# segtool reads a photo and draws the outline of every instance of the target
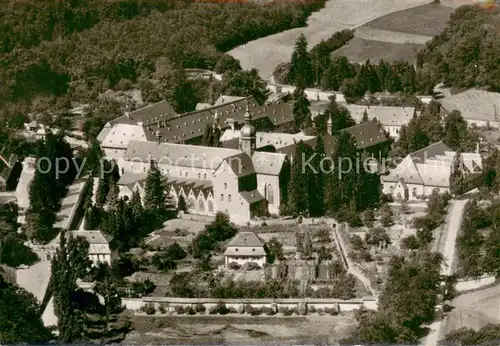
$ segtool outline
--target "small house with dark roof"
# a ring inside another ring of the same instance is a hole
[[[226,268],[228,268],[231,263],[235,263],[241,266],[245,265],[247,263],[255,263],[261,267],[266,263],[266,255],[262,241],[252,232],[239,232],[229,243],[224,254]]]

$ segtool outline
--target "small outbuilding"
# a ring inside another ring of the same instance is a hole
[[[240,232],[230,241],[224,254],[226,268],[228,268],[230,264],[234,262],[241,266],[245,265],[247,263],[252,262],[258,264],[261,268],[266,262],[266,255],[262,241],[252,232]]]

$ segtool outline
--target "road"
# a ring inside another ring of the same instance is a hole
[[[453,261],[455,256],[456,240],[462,221],[465,206],[469,200],[452,200],[446,226],[446,241],[442,253],[444,258],[444,262],[442,266],[441,273],[443,275],[452,275]],[[441,336],[442,319],[432,323],[429,327],[431,330],[426,339],[424,344],[427,346],[436,346]]]

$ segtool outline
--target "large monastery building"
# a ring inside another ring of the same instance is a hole
[[[252,99],[225,97],[228,103],[220,98],[214,106],[182,115],[176,115],[167,103],[163,102],[129,113],[108,123],[98,137],[106,157],[117,162],[121,177],[118,183],[121,196],[130,196],[137,189],[143,196],[146,177],[151,164],[155,164],[166,178],[169,193],[177,204],[183,198],[190,213],[212,215],[219,211],[227,213],[234,222],[245,222],[254,217],[272,214],[278,215],[281,203],[285,199],[290,175],[290,165],[298,142],[302,141],[307,145],[314,147],[317,137],[300,133],[294,134],[277,132],[292,126],[293,116],[291,106],[281,100],[259,105]],[[391,140],[377,121],[371,121],[344,130],[353,137],[359,150],[379,155],[388,150]],[[209,147],[200,145],[206,126],[218,127],[222,134],[220,140],[222,147]],[[327,124],[328,134],[322,135],[327,155],[335,151],[335,136],[331,132],[331,121]]]

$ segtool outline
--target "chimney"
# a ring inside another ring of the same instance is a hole
[[[127,104],[125,107],[125,111],[124,113],[128,120],[129,118],[130,120],[130,106]]]

